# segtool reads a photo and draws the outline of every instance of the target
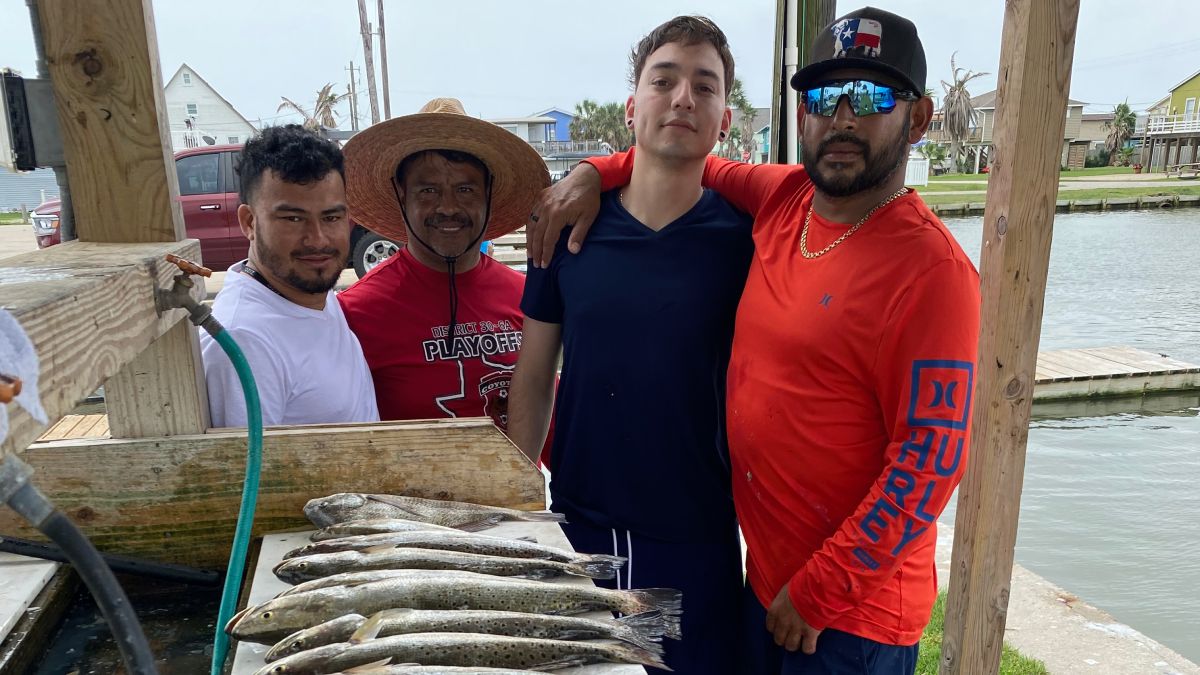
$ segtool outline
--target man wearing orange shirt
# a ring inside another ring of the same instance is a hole
[[[866,7],[838,19],[814,40],[811,63],[791,79],[803,101],[797,112],[805,159],[802,166],[747,165],[709,158],[703,182],[754,216],[755,256],[738,311],[728,376],[727,409],[735,507],[748,545],[745,673],[913,673],[919,639],[936,595],[936,521],[965,469],[978,334],[979,293],[977,272],[945,226],[904,183],[908,147],[926,132],[933,104],[924,95],[927,63],[914,25],[900,16]],[[555,241],[559,222],[575,222],[571,251],[581,245],[597,192],[628,182],[633,157],[628,153],[588,161],[601,172],[575,170],[533,209],[544,229],[529,233],[531,258],[544,263],[542,241]]]

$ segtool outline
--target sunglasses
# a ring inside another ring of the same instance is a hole
[[[829,117],[833,116],[843,96],[847,97],[852,111],[859,117],[878,113],[889,114],[895,109],[898,100],[914,101],[919,98],[915,93],[867,80],[837,80],[823,83],[819,85],[802,91],[807,113]]]

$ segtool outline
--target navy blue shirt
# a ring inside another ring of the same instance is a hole
[[[691,210],[656,233],[637,220],[619,203],[616,190],[603,195],[600,212],[579,255],[565,251],[570,229],[563,232],[548,269],[528,268],[522,309],[528,318],[562,325],[563,359],[551,453],[551,493],[554,510],[599,526],[630,530],[641,535],[675,541],[695,541],[728,534],[735,522],[724,423],[725,383],[736,310],[753,252],[750,218],[707,189]]]

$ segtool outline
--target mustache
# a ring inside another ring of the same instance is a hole
[[[320,255],[327,256],[337,256],[342,253],[336,248],[321,248],[309,247],[294,250],[290,253],[293,257],[312,256]]]
[[[825,153],[830,145],[837,143],[847,143],[855,145],[860,149],[864,157],[869,156],[869,145],[849,132],[843,131],[833,134],[822,141],[817,150],[817,156],[820,157]]]
[[[446,215],[440,214],[433,214],[425,219],[424,224],[427,227],[435,227],[444,223],[450,222],[458,224],[469,228],[473,226],[473,222],[471,218],[463,214]]]

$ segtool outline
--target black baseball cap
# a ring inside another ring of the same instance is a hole
[[[815,36],[810,53],[810,63],[795,73],[789,82],[794,89],[802,91],[820,82],[825,74],[837,69],[856,68],[876,71],[896,79],[919,96],[924,96],[927,65],[923,47],[914,24],[907,19],[877,8],[865,7],[837,19]]]

